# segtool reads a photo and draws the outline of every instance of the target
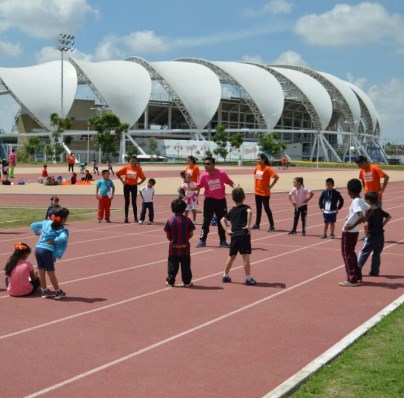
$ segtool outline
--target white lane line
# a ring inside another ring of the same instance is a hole
[[[197,326],[157,342],[127,355],[106,363],[100,366],[79,374],[73,377],[26,396],[25,398],[34,398],[58,389],[92,375],[106,369],[121,363],[176,340],[226,319],[252,308],[307,284],[320,278],[341,268],[343,266],[339,266],[330,270],[301,282],[286,289],[278,292],[232,311],[203,323]],[[163,291],[171,290],[169,287]]]
[[[333,346],[311,362],[291,377],[264,396],[262,398],[280,398],[287,397],[291,394],[313,374],[321,368],[336,359],[342,352],[354,343],[384,318],[395,310],[404,303],[404,294],[398,298],[375,315],[350,333]]]
[[[164,292],[172,288],[164,288],[154,291],[150,292],[111,304],[94,309],[75,314],[62,318],[21,330],[4,335],[0,336],[0,340],[15,336],[45,327],[76,318],[111,308],[147,297],[151,296],[157,293]],[[319,245],[323,244],[326,242],[321,242],[313,245],[300,248],[294,250],[290,252],[282,253],[253,262],[252,265],[287,255],[291,253],[307,249]],[[222,274],[222,271],[217,273],[211,274],[194,280],[194,282],[206,279]],[[243,266],[234,267],[234,271],[238,269],[243,268]],[[163,261],[168,261],[166,260],[160,260]]]

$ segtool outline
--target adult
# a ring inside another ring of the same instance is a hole
[[[68,168],[68,172],[74,172],[74,168],[75,160],[76,159],[74,153],[70,153],[67,157]]]
[[[130,160],[130,164],[122,168],[116,172],[116,176],[119,178],[123,185],[124,198],[125,202],[125,218],[124,222],[129,224],[128,212],[129,214],[130,195],[132,200],[132,204],[135,222],[138,222],[137,211],[137,205],[136,201],[137,197],[137,186],[144,182],[146,178],[138,161],[136,156],[132,156]],[[124,176],[124,179],[121,178]]]
[[[256,217],[255,223],[252,227],[252,229],[260,229],[260,225],[262,212],[262,205],[268,217],[269,225],[268,233],[269,232],[275,231],[275,227],[272,212],[269,205],[271,192],[270,191],[277,182],[279,177],[272,169],[269,165],[268,157],[262,153],[257,156],[257,165],[254,171],[255,189]]]
[[[378,193],[379,202],[378,204],[380,208],[382,201],[382,195],[385,190],[389,180],[389,176],[377,166],[369,163],[368,159],[363,156],[358,156],[354,162],[359,166],[360,170],[359,175],[359,179],[361,180],[363,189],[364,189],[365,193],[373,191]],[[381,179],[383,179],[383,186],[381,183]]]
[[[201,173],[199,168],[197,164],[196,165],[196,160],[194,156],[188,156],[187,159],[187,165],[185,169],[185,174],[190,176],[192,182],[197,183]]]
[[[12,149],[9,155],[9,178],[14,178],[14,171],[16,164],[16,156],[15,149]]]
[[[204,195],[205,197],[203,207],[203,223],[199,242],[196,247],[205,247],[210,225],[211,219],[215,215],[219,222],[226,214],[227,212],[227,206],[225,188],[225,184],[234,188],[235,184],[224,171],[215,168],[215,159],[212,157],[205,157],[204,162],[205,172],[202,173],[195,187],[187,189],[195,191],[204,187]],[[226,240],[225,231],[220,222],[218,224],[218,231],[221,247],[230,247]]]

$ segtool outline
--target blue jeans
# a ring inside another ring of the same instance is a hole
[[[375,236],[370,234],[365,238],[363,247],[359,254],[358,265],[361,269],[365,264],[370,254],[372,253],[371,269],[370,274],[374,275],[378,275],[380,270],[381,258],[381,253],[384,247],[384,235]]]

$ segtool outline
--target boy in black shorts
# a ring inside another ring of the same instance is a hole
[[[231,237],[229,256],[227,260],[224,273],[222,279],[222,283],[230,283],[231,279],[229,273],[238,252],[242,255],[245,272],[245,285],[256,285],[256,281],[251,276],[250,258],[251,250],[251,237],[250,232],[252,220],[252,212],[251,208],[243,203],[245,199],[245,194],[242,188],[238,187],[233,189],[232,194],[232,198],[236,205],[220,220],[223,228]]]

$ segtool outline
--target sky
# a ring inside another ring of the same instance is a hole
[[[297,0],[205,0],[201,1],[179,0],[158,0],[148,1],[116,0],[0,0],[0,67],[25,67],[60,59],[60,52],[56,49],[59,32],[76,35],[73,57],[93,62],[138,56],[150,61],[163,61],[186,57],[203,58],[212,61],[250,61],[268,64],[295,64],[326,72],[353,83],[366,92],[374,103],[380,117],[382,143],[388,142],[404,144],[404,0],[361,1]],[[0,114],[13,113],[11,100],[0,97]],[[6,122],[0,117],[0,128]]]

